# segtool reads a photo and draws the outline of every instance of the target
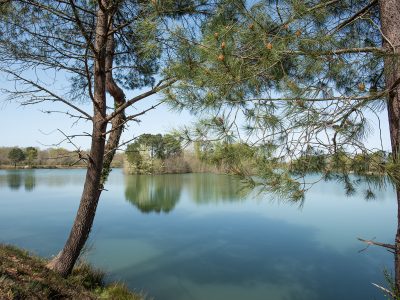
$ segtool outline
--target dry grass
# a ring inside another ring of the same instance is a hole
[[[45,267],[46,261],[40,258],[32,256],[27,252],[11,246],[0,245],[0,299],[8,300],[9,299],[108,299],[143,300],[144,296],[131,293],[124,285],[115,283],[107,286],[104,283],[104,273],[85,264],[79,265],[68,278],[63,278],[56,273],[51,271]]]

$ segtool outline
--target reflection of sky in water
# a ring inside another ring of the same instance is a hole
[[[382,295],[371,286],[371,282],[384,283],[382,273],[383,267],[392,268],[391,257],[385,250],[371,247],[362,253],[357,252],[365,246],[356,241],[356,237],[373,238],[385,242],[392,242],[395,231],[395,204],[393,191],[381,192],[375,201],[366,201],[361,197],[345,197],[342,186],[333,182],[321,182],[311,190],[302,209],[296,206],[260,198],[243,198],[236,195],[240,182],[228,176],[205,174],[195,174],[156,176],[124,176],[120,170],[113,170],[101,200],[89,244],[93,246],[88,258],[97,265],[110,272],[110,277],[124,281],[132,288],[142,289],[157,299],[372,299],[383,299]],[[84,178],[84,170],[25,170],[21,171],[0,171],[0,241],[19,245],[48,256],[56,253],[64,243],[77,208]]]

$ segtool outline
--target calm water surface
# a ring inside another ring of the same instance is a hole
[[[303,207],[275,201],[265,197],[242,196],[238,193],[239,183],[235,178],[223,175],[197,174],[150,176],[124,176],[121,170],[113,170],[101,199],[89,243],[88,260],[107,271],[110,279],[124,281],[130,288],[144,291],[156,300],[267,299],[288,300],[311,299],[384,299],[383,295],[372,286],[371,282],[385,284],[383,269],[391,270],[393,262],[390,254],[383,249],[372,247],[360,252],[365,246],[355,239],[361,237],[387,242],[394,240],[396,206],[392,189],[379,193],[375,200],[365,201],[362,195],[347,198],[340,184],[333,182],[321,182],[310,191]],[[0,170],[0,242],[15,244],[43,256],[54,256],[65,242],[77,208],[85,174],[84,170],[28,170],[10,171]]]

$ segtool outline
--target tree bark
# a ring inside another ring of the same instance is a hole
[[[389,124],[392,152],[394,163],[396,164],[400,163],[399,157],[400,141],[400,87],[397,83],[400,76],[400,65],[399,61],[400,49],[400,1],[396,0],[379,0],[380,11],[381,27],[383,39],[383,46],[386,51],[391,54],[384,58],[385,81],[386,87],[389,91],[387,99],[387,105]],[[398,222],[395,240],[395,280],[396,294],[400,294],[400,183],[396,181],[397,211],[397,218]]]
[[[108,28],[108,19],[107,12],[99,8],[97,14],[97,20],[95,32],[95,45],[96,57],[94,67],[94,100],[93,107],[94,109],[91,148],[89,156],[86,177],[80,203],[75,220],[68,239],[63,249],[48,265],[49,268],[54,270],[64,276],[69,275],[89,235],[94,219],[99,198],[102,190],[101,181],[103,166],[105,147],[105,135],[107,124],[105,120],[106,112],[106,73],[105,69],[106,57],[106,48]]]
[[[114,117],[111,121],[112,127],[109,134],[107,141],[104,158],[102,174],[102,178],[101,185],[103,186],[108,177],[111,170],[111,163],[114,157],[116,150],[118,147],[122,133],[124,129],[126,118],[124,110],[123,110]],[[114,35],[110,34],[108,37],[106,49],[106,59],[105,63],[106,75],[106,88],[108,93],[113,97],[114,101],[114,108],[115,110],[127,101],[124,93],[122,89],[117,85],[113,78],[112,73],[115,46],[114,41]],[[110,29],[112,30],[112,26]]]

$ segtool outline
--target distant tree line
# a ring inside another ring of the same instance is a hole
[[[287,170],[293,175],[299,175],[303,176],[314,173],[322,174],[327,178],[335,177],[338,174],[346,173],[348,175],[340,178],[345,182],[346,191],[351,195],[354,191],[350,184],[346,186],[346,180],[350,180],[349,179],[349,174],[362,175],[372,182],[374,177],[378,178],[385,175],[385,169],[391,168],[392,154],[389,152],[379,150],[374,152],[358,152],[350,154],[343,152],[338,152],[332,155],[316,149],[308,147],[305,151],[301,152],[296,159],[281,162],[278,169]],[[213,142],[206,141],[204,142],[194,142],[194,148],[195,156],[201,161],[207,164],[216,166],[218,170],[225,173],[241,175],[251,175],[256,173],[257,166],[263,164],[263,152],[269,150],[264,147],[257,147],[245,143]],[[367,196],[372,197],[373,194],[367,191]]]
[[[13,164],[15,168],[19,163],[20,163],[24,162],[30,166],[34,166],[33,165],[38,156],[38,151],[39,150],[34,147],[28,147],[24,149],[23,149],[16,147],[9,149],[7,157],[9,161],[9,163]],[[3,165],[4,164],[2,155],[6,151],[0,151],[0,161]],[[3,148],[2,150],[7,150]]]
[[[76,151],[72,151],[62,148],[50,148],[42,150],[35,147],[28,147],[24,148],[20,147],[0,147],[0,166],[6,167],[9,166],[47,167],[85,167],[85,161],[81,160],[79,155]],[[123,161],[123,154],[117,154],[113,162],[114,167],[122,167]]]
[[[350,154],[343,152],[338,152],[334,155],[330,155],[310,148],[304,152],[296,159],[290,162],[289,169],[295,173],[320,173],[343,172],[358,174],[366,174],[385,175],[385,169],[389,166],[392,159],[390,152],[378,150],[378,151],[368,153],[364,152]]]

